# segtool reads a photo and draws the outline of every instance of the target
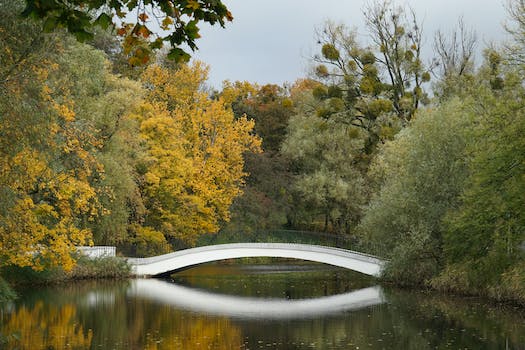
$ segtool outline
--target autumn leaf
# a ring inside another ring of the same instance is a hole
[[[161,24],[161,28],[164,30],[168,30],[169,26],[173,24],[173,19],[168,16],[167,16],[162,20]]]
[[[127,29],[124,27],[122,27],[117,30],[117,35],[121,36],[125,36],[127,33]]]
[[[142,13],[138,15],[138,19],[143,22],[146,22],[148,19],[149,18],[147,14],[146,13]]]
[[[189,0],[186,6],[186,8],[193,9],[191,10],[196,10],[200,8],[200,5],[198,1],[194,0]]]

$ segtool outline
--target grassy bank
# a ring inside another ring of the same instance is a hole
[[[476,270],[480,266],[477,264],[470,265],[466,264],[450,266],[436,275],[426,279],[419,283],[414,282],[414,279],[408,278],[393,266],[387,267],[381,279],[381,282],[403,288],[436,291],[445,295],[451,295],[469,297],[481,297],[499,303],[504,303],[516,305],[525,308],[525,262],[521,262],[509,267],[502,272],[491,274],[485,271],[482,277]]]
[[[76,265],[72,270],[68,272],[59,267],[51,268],[40,271],[36,271],[28,267],[9,266],[2,268],[2,277],[12,286],[32,284],[30,285],[61,283],[75,280],[98,279],[121,279],[131,277],[131,267],[124,259],[117,257],[111,257],[89,258],[82,256],[79,257]]]
[[[472,266],[464,265],[450,267],[429,282],[430,287],[442,292],[464,295],[479,296],[489,298],[498,302],[508,302],[525,307],[525,262],[522,262],[505,269],[502,273],[491,275],[485,271],[485,276],[479,276],[472,272]]]

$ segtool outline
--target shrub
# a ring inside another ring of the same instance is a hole
[[[12,300],[16,298],[16,294],[9,285],[4,279],[0,277],[0,303],[3,303]]]

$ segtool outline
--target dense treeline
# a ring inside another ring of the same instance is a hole
[[[221,223],[229,220],[229,206],[240,191],[245,178],[243,153],[260,151],[260,140],[253,132],[254,122],[234,115],[231,100],[222,97],[210,98],[204,89],[208,68],[197,62],[190,65],[170,63],[160,56],[155,64],[138,68],[123,65],[126,52],[122,50],[109,56],[94,46],[105,49],[118,47],[117,39],[104,32],[97,34],[91,45],[79,43],[64,32],[45,33],[42,22],[20,18],[23,2],[1,2],[0,35],[0,170],[0,265],[12,264],[40,269],[58,264],[68,271],[74,263],[71,253],[76,245],[97,244],[136,244],[140,250],[165,251],[172,245],[191,245],[197,235],[217,231]]]
[[[79,244],[133,245],[144,254],[156,254],[194,244],[203,233],[235,234],[282,228],[327,232],[349,238],[362,248],[391,260],[384,276],[401,284],[423,286],[464,293],[473,293],[525,302],[525,196],[524,89],[523,70],[525,7],[519,0],[509,4],[511,42],[486,48],[476,65],[476,36],[461,20],[453,33],[436,33],[433,46],[435,58],[427,65],[422,58],[422,27],[412,11],[384,2],[371,3],[364,13],[369,42],[361,42],[357,31],[328,21],[318,32],[319,55],[312,57],[312,76],[284,86],[226,81],[219,92],[206,87],[207,67],[201,63],[183,64],[168,60],[161,52],[148,52],[148,64],[138,65],[136,52],[109,31],[95,30],[88,44],[82,44],[58,29],[48,34],[45,22],[19,18],[24,3],[0,1],[3,16],[0,20],[0,170],[0,265],[12,264],[40,268],[55,264],[72,269],[71,251]],[[134,44],[143,47],[148,38],[143,37]]]
[[[360,247],[391,260],[383,277],[404,285],[415,285],[468,294],[481,294],[525,303],[525,211],[525,157],[523,135],[525,120],[523,113],[523,28],[525,8],[521,2],[510,3],[510,14],[516,26],[507,28],[513,35],[513,42],[485,48],[477,66],[474,61],[477,42],[475,34],[461,20],[451,34],[437,33],[433,45],[435,58],[426,66],[421,58],[421,27],[412,12],[377,2],[365,12],[368,33],[372,39],[370,43],[359,43],[356,32],[329,21],[318,33],[319,55],[313,57],[312,76],[289,87],[279,101],[282,112],[293,103],[293,112],[287,116],[287,133],[280,141],[280,151],[274,157],[285,162],[283,166],[268,169],[264,162],[258,161],[251,172],[269,174],[275,187],[268,189],[257,174],[249,184],[264,193],[264,197],[240,197],[232,215],[243,213],[240,222],[260,229],[270,226],[325,231],[352,238]],[[263,209],[253,204],[266,199],[266,208],[279,208],[280,215],[267,215],[268,220],[262,222]],[[248,116],[256,116],[261,112],[250,110]],[[251,217],[258,217],[260,221],[249,221]]]

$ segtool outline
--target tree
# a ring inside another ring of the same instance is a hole
[[[136,120],[130,117],[130,113],[137,107],[141,100],[143,91],[139,83],[118,77],[110,73],[109,63],[102,52],[68,38],[63,40],[64,49],[57,61],[61,69],[56,75],[56,85],[67,91],[72,101],[77,123],[98,140],[97,148],[93,150],[93,154],[103,169],[100,176],[94,177],[90,182],[96,193],[99,204],[96,217],[84,220],[84,226],[92,231],[95,244],[112,245],[126,241],[128,237],[128,225],[141,221],[144,209],[137,182],[138,177],[135,168],[143,154],[139,139],[139,130]]]
[[[279,151],[285,135],[289,117],[293,114],[293,104],[290,98],[287,89],[274,84],[268,84],[261,86],[255,85],[245,82],[237,82],[233,84],[229,82],[225,82],[222,93],[226,98],[226,95],[231,95],[229,98],[236,96],[232,103],[232,107],[236,117],[241,117],[245,114],[249,119],[253,119],[255,123],[255,131],[262,140],[263,149],[267,152],[274,154]]]
[[[231,102],[233,111],[236,119],[246,117],[255,122],[254,131],[262,140],[263,153],[247,154],[245,158],[244,170],[248,175],[242,195],[236,198],[232,206],[232,220],[221,231],[247,232],[264,229],[277,229],[286,224],[290,208],[289,181],[290,183],[289,160],[279,152],[285,135],[288,121],[294,110],[287,88],[271,84],[261,86],[245,82],[225,82],[219,96]]]
[[[283,154],[292,160],[292,168],[295,168],[295,180],[292,185],[292,191],[301,205],[296,205],[294,211],[304,214],[302,218],[298,215],[294,220],[306,224],[314,224],[316,229],[329,230],[342,234],[349,233],[357,222],[360,212],[360,206],[364,203],[365,197],[362,174],[354,164],[359,161],[363,145],[363,131],[351,125],[342,125],[334,120],[320,118],[315,114],[316,102],[312,96],[311,90],[307,89],[301,93],[297,93],[295,102],[297,115],[290,117],[287,136],[282,147]]]
[[[439,70],[438,77],[443,77],[460,76],[474,73],[474,62],[473,62],[477,40],[475,32],[467,28],[461,17],[455,29],[447,36],[441,31],[436,32],[433,45],[434,50],[437,55],[437,60],[436,65]]]
[[[199,22],[206,22],[213,25],[217,23],[224,27],[226,21],[231,21],[233,17],[221,0],[214,1],[200,0],[179,1],[161,0],[125,0],[121,1],[91,0],[58,1],[54,0],[25,0],[26,6],[22,14],[27,17],[44,19],[43,28],[47,32],[60,28],[65,28],[80,41],[93,39],[92,26],[99,26],[105,29],[114,24],[120,24],[117,33],[124,37],[124,43],[126,50],[134,50],[134,54],[130,60],[131,65],[147,63],[150,57],[150,50],[162,47],[164,42],[169,42],[171,48],[169,56],[177,61],[189,59],[189,55],[179,46],[186,43],[192,51],[196,49],[195,40],[200,37],[198,26]],[[164,36],[155,33],[156,37],[153,41],[151,28],[157,26],[168,34]],[[149,48],[134,46],[142,39],[150,40]],[[134,21],[130,23],[124,22],[133,17]]]
[[[71,253],[76,245],[88,243],[92,235],[79,219],[83,217],[88,220],[95,215],[98,204],[95,190],[90,182],[101,174],[101,167],[94,155],[98,142],[92,133],[78,121],[74,108],[74,103],[68,91],[60,86],[60,65],[57,61],[64,49],[60,35],[42,35],[36,23],[16,20],[20,8],[18,3],[0,3],[3,15],[0,21],[0,38],[4,49],[0,54],[2,65],[0,76],[0,188],[2,200],[0,204],[0,265],[11,264],[41,268],[48,265],[62,265],[66,270],[72,268],[74,262]]]
[[[525,182],[523,176],[525,166],[523,132],[525,128],[522,97],[525,93],[522,83],[522,79],[517,69],[503,69],[503,85],[494,86],[491,72],[493,68],[490,60],[494,53],[489,53],[488,66],[480,74],[484,82],[475,94],[479,113],[479,119],[474,134],[475,141],[469,145],[469,151],[472,155],[470,175],[461,197],[461,206],[447,217],[447,230],[444,241],[447,260],[451,266],[463,265],[468,266],[471,282],[479,287],[485,284],[498,284],[502,273],[524,256],[519,247],[525,239],[523,228],[525,224],[525,218],[523,214]]]
[[[437,81],[433,85],[434,95],[440,100],[446,100],[455,96],[461,93],[461,89],[467,84],[472,84],[476,73],[474,60],[476,51],[477,38],[475,32],[468,28],[461,18],[460,18],[456,27],[447,35],[440,31],[436,32],[433,45],[434,51],[436,55],[432,69]]]
[[[378,61],[386,71],[394,110],[402,122],[410,121],[421,102],[426,96],[423,90],[422,84],[430,80],[430,76],[421,59],[422,37],[422,29],[416,18],[415,14],[411,8],[408,17],[402,8],[394,8],[389,1],[379,3],[374,3],[365,10],[365,17],[373,40],[379,50]]]
[[[314,95],[325,103],[316,112],[321,117],[334,119],[341,123],[361,128],[367,132],[368,136],[364,153],[371,154],[378,142],[392,137],[398,130],[409,122],[422,101],[426,101],[427,97],[423,89],[423,84],[429,80],[430,76],[421,59],[422,31],[412,11],[409,18],[403,9],[391,6],[390,2],[377,2],[372,4],[365,10],[364,14],[372,41],[371,46],[362,46],[356,39],[357,35],[356,31],[349,30],[344,26],[328,22],[318,36],[318,42],[321,46],[321,55],[314,56],[314,61],[319,64],[315,70],[316,75],[325,85],[314,89]]]
[[[525,63],[525,3],[521,0],[507,0],[507,11],[512,22],[504,27],[513,39],[506,47],[509,60],[512,63],[522,67]]]
[[[148,213],[144,224],[162,233],[168,238],[176,239],[191,245],[199,234],[218,232],[220,223],[229,220],[229,208],[234,198],[240,194],[245,174],[243,170],[243,154],[248,151],[259,152],[260,140],[252,135],[253,123],[245,118],[235,119],[229,104],[221,98],[213,100],[200,90],[207,77],[207,69],[199,62],[191,66],[183,65],[177,69],[152,66],[147,69],[142,78],[149,91],[138,118],[142,136],[147,146],[147,157],[143,172],[145,197]]]
[[[454,99],[434,109],[420,112],[410,125],[399,133],[394,140],[387,143],[382,147],[371,167],[371,176],[379,186],[379,190],[373,195],[369,204],[365,207],[359,230],[365,242],[379,255],[391,259],[387,270],[388,276],[403,284],[424,284],[438,272],[443,263],[443,249],[442,245],[444,229],[442,222],[445,215],[459,206],[459,199],[468,171],[466,147],[468,139],[468,131],[474,122],[467,98],[461,101]]]

